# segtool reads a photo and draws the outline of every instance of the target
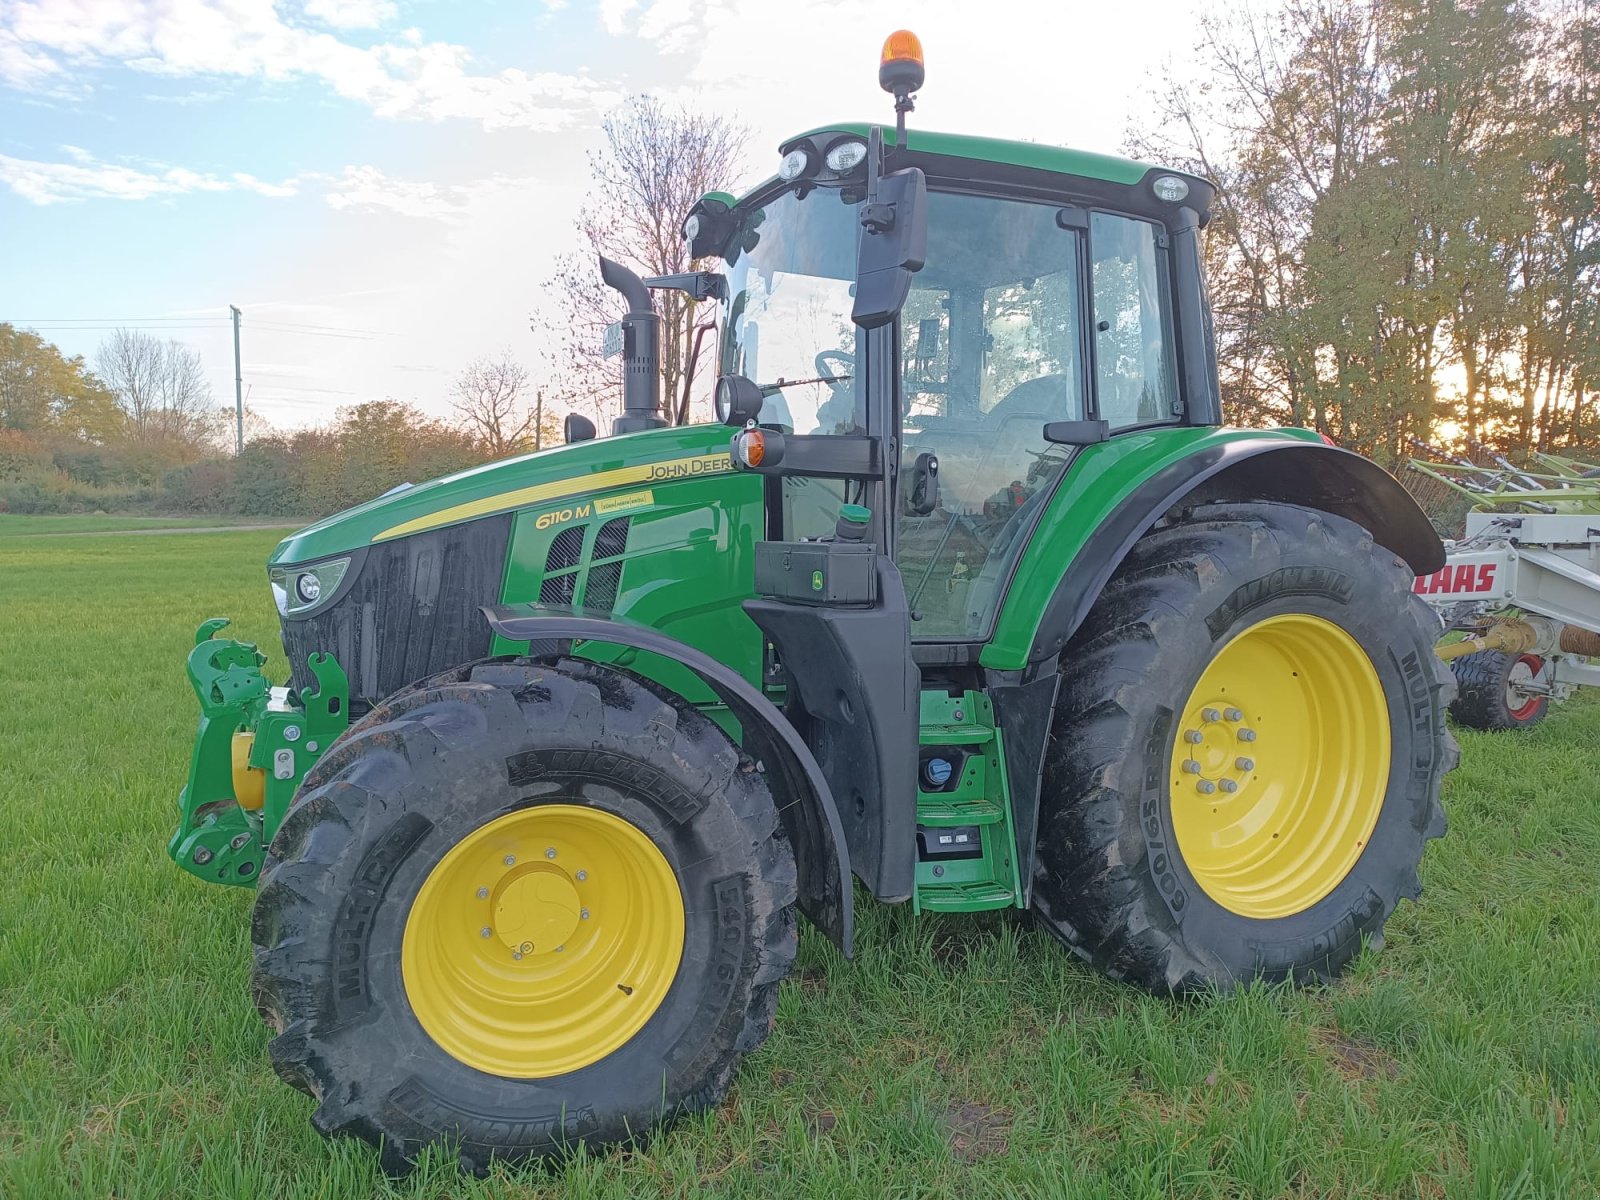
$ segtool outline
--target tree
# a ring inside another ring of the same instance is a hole
[[[491,459],[500,458],[532,448],[539,448],[556,440],[560,426],[552,412],[544,410],[539,397],[531,404],[528,397],[529,372],[506,352],[496,358],[478,357],[457,378],[452,388],[452,404],[459,426],[477,440]]]
[[[681,223],[689,210],[705,193],[728,188],[738,172],[746,129],[723,115],[698,113],[645,96],[637,98],[603,121],[606,147],[589,159],[594,184],[576,224],[587,251],[560,259],[551,287],[562,299],[561,319],[553,327],[555,350],[549,355],[562,399],[580,402],[603,395],[620,396],[620,362],[602,355],[603,330],[625,310],[619,296],[600,282],[597,257],[604,254],[645,276],[679,273],[694,269],[681,236]],[[663,416],[678,421],[697,326],[705,320],[699,306],[677,291],[654,293],[661,324]],[[703,351],[695,378],[710,380]]]
[[[1460,427],[1468,440],[1494,428],[1524,450],[1532,443],[1538,396],[1549,406],[1563,385],[1567,322],[1548,319],[1570,237],[1551,233],[1541,188],[1554,191],[1559,176],[1550,97],[1562,91],[1538,80],[1540,69],[1570,81],[1573,67],[1551,67],[1551,40],[1532,10],[1510,0],[1289,0],[1276,25],[1250,17],[1203,17],[1199,82],[1169,90],[1164,122],[1177,139],[1135,138],[1138,151],[1172,158],[1217,180],[1224,189],[1207,247],[1226,409],[1233,420],[1306,423],[1348,445],[1393,461],[1407,453],[1406,436],[1430,438],[1441,421]],[[1592,107],[1573,96],[1568,123],[1587,129]],[[1566,184],[1567,196],[1590,190]]]
[[[86,367],[81,357],[64,357],[57,348],[29,330],[20,330],[9,324],[0,324],[0,429],[10,429],[39,438],[60,438],[83,441],[99,441],[116,435],[120,418],[113,395]]]
[[[217,419],[212,394],[198,353],[172,339],[164,342],[140,330],[118,329],[100,346],[97,356],[98,373],[113,392],[129,423],[131,435],[137,440],[201,448],[211,439]]]

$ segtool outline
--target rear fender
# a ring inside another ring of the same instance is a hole
[[[849,956],[853,938],[853,900],[844,835],[832,794],[812,753],[777,707],[737,672],[700,651],[650,628],[607,613],[533,604],[486,606],[482,610],[495,632],[508,641],[534,643],[536,649],[579,639],[644,650],[673,660],[694,673],[732,713],[742,731],[745,751],[763,765],[778,804],[779,814],[797,857],[800,910]]]
[[[1344,517],[1368,529],[1375,542],[1402,558],[1419,575],[1436,572],[1446,561],[1442,543],[1423,511],[1394,477],[1374,462],[1349,451],[1299,438],[1258,438],[1216,443],[1165,466],[1140,484],[1100,523],[1071,562],[1041,615],[1027,659],[1033,664],[1058,655],[1084,620],[1107,583],[1137,540],[1172,510],[1210,502],[1244,500],[1295,504]]]

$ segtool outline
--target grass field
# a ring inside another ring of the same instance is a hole
[[[307,522],[290,518],[243,517],[235,515],[129,516],[114,514],[28,515],[0,513],[0,540],[12,536],[72,533],[83,534],[92,533],[213,528],[225,526],[297,527]]]
[[[265,1061],[266,1036],[247,997],[249,892],[209,887],[175,870],[163,853],[188,757],[195,709],[180,664],[195,625],[210,615],[234,615],[238,632],[277,652],[263,563],[277,535],[257,532],[150,538],[6,537],[0,528],[0,1197],[329,1197],[717,1196],[1364,1197],[1568,1198],[1600,1195],[1600,704],[1579,699],[1526,737],[1462,736],[1463,759],[1444,796],[1453,828],[1424,861],[1425,900],[1396,914],[1385,949],[1334,989],[1301,993],[1265,990],[1185,1005],[1154,1000],[1101,980],[1020,921],[922,918],[863,905],[854,963],[807,931],[772,1040],[746,1063],[721,1110],[683,1124],[648,1151],[579,1161],[561,1176],[534,1170],[464,1180],[448,1162],[431,1162],[404,1184],[388,1185],[364,1144],[323,1142],[307,1125],[312,1102],[278,1082]]]

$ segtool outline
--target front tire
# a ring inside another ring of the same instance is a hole
[[[1252,979],[1308,981],[1335,977],[1369,939],[1376,944],[1397,901],[1420,893],[1417,869],[1425,842],[1446,830],[1438,789],[1457,752],[1443,719],[1453,679],[1432,651],[1436,622],[1410,591],[1412,572],[1355,523],[1285,504],[1218,504],[1141,538],[1062,656],[1063,685],[1045,771],[1033,902],[1047,927],[1104,973],[1164,994],[1238,985]]]
[[[277,1073],[321,1102],[312,1119],[319,1132],[358,1136],[379,1147],[385,1170],[404,1172],[427,1145],[448,1143],[468,1169],[641,1140],[676,1114],[713,1107],[724,1096],[741,1057],[765,1040],[796,946],[794,861],[763,778],[709,719],[652,684],[617,669],[567,660],[557,664],[490,662],[395,696],[325,756],[275,837],[253,919],[256,1003],[275,1036],[269,1051]]]

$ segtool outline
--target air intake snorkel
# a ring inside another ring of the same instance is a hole
[[[648,290],[639,276],[620,264],[600,256],[602,282],[620,293],[628,303],[628,311],[614,329],[620,330],[620,348],[623,361],[623,415],[613,421],[612,434],[617,435],[668,426],[668,422],[660,414],[659,319],[653,309]]]

